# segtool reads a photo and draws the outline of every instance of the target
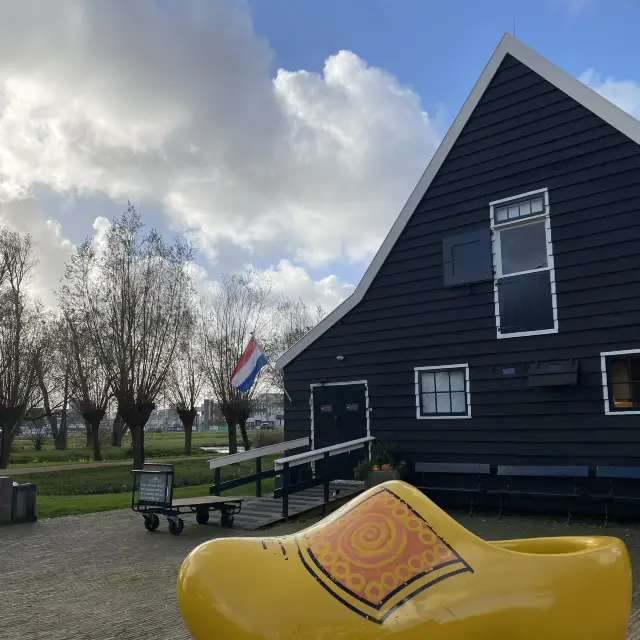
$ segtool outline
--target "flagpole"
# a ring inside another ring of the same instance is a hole
[[[255,337],[254,332],[249,333],[254,339],[257,345],[265,356],[267,364],[274,372],[278,371],[273,365],[260,344]],[[293,402],[283,383],[283,389],[284,393],[287,397],[292,405]]]

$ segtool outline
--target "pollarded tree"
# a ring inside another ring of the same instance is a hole
[[[194,256],[192,247],[179,239],[169,246],[154,229],[144,234],[144,225],[132,205],[125,213],[112,221],[101,242],[89,238],[80,246],[68,265],[60,295],[69,309],[73,309],[75,318],[81,315],[94,344],[106,376],[111,380],[113,394],[118,404],[118,411],[131,432],[134,467],[139,468],[144,461],[144,428],[155,406],[155,402],[175,361],[189,324],[189,304],[193,295],[193,282],[188,266]]]
[[[100,352],[82,315],[78,318],[74,317],[73,312],[69,312],[66,319],[69,330],[69,348],[71,359],[69,373],[71,405],[84,419],[91,431],[91,443],[93,450],[93,461],[102,461],[99,433],[100,424],[106,412],[112,394],[112,381],[108,369],[103,366]]]
[[[274,361],[297,342],[326,316],[326,311],[321,305],[311,306],[305,303],[302,299],[294,300],[290,299],[285,296],[280,296],[276,301],[270,317],[270,327],[264,345],[270,360]],[[266,373],[267,381],[271,387],[284,393],[284,384],[283,371],[270,368]]]
[[[198,339],[200,335],[194,331],[191,331],[179,348],[179,354],[167,378],[166,385],[166,394],[172,407],[178,415],[184,428],[185,437],[184,450],[186,455],[191,455],[191,446],[193,426],[197,415],[197,404],[202,392],[204,381],[202,367],[200,361],[201,351]]]
[[[30,296],[27,290],[36,261],[34,257],[34,247],[31,237],[0,227],[0,453],[0,469],[7,467],[13,443],[29,407],[33,404],[37,386],[35,365],[39,358],[44,342],[44,333],[42,325],[42,313],[39,303]]]
[[[69,398],[69,381],[71,356],[69,331],[64,318],[56,314],[49,313],[44,316],[45,332],[48,337],[44,342],[38,358],[35,363],[35,370],[39,395],[37,403],[43,410],[45,418],[49,425],[56,449],[64,451],[67,447],[67,437]]]
[[[229,453],[237,452],[237,429],[239,425],[245,449],[249,450],[250,446],[245,424],[248,417],[252,398],[259,386],[255,385],[247,392],[240,392],[231,385],[231,375],[245,348],[252,332],[260,336],[268,321],[269,307],[272,300],[270,282],[253,271],[243,274],[223,275],[220,281],[203,301],[199,323],[202,349],[202,362],[205,379],[228,426],[229,434]]]

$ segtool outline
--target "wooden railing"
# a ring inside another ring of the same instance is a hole
[[[273,497],[282,498],[282,518],[288,518],[288,499],[291,494],[316,486],[324,485],[323,506],[325,511],[330,499],[329,493],[331,481],[338,479],[331,469],[330,458],[342,455],[360,449],[365,449],[365,454],[368,458],[370,451],[370,443],[376,439],[370,435],[362,438],[282,458],[275,461],[274,468],[276,475],[282,475],[282,488],[276,489]],[[324,461],[321,474],[316,467],[312,478],[291,484],[291,469],[304,464],[308,464],[320,460]]]
[[[262,461],[264,457],[282,453],[296,449],[309,446],[311,438],[305,437],[238,453],[219,457],[209,460],[210,469],[214,471],[214,484],[210,488],[210,494],[218,496],[223,491],[255,482],[257,498],[262,496],[262,480],[277,476],[277,469],[262,470]],[[221,469],[228,466],[248,461],[254,459],[256,463],[255,473],[223,482],[221,480]]]

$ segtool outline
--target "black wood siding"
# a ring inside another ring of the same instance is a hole
[[[513,58],[506,58],[361,303],[285,368],[285,384],[294,401],[285,408],[286,436],[293,439],[309,433],[309,383],[323,381],[368,380],[372,436],[396,442],[406,458],[425,461],[543,464],[637,464],[640,458],[640,416],[605,416],[599,353],[605,351],[640,347],[640,147]],[[545,187],[549,190],[559,324],[559,334],[497,339],[492,282],[452,288],[443,287],[442,238],[489,227],[489,201]],[[472,419],[416,420],[414,366],[469,363]],[[575,357],[581,362],[578,388],[529,389],[526,370],[533,361]],[[518,376],[504,379],[500,373],[501,366],[516,366]]]

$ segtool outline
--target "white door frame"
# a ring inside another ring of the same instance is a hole
[[[310,418],[311,430],[310,434],[311,442],[311,450],[315,450],[315,437],[314,414],[314,388],[318,387],[335,386],[364,385],[365,401],[366,431],[366,435],[370,437],[370,414],[369,401],[368,384],[367,380],[356,380],[354,381],[323,383],[314,383],[310,384],[310,398],[309,402],[310,410]]]

